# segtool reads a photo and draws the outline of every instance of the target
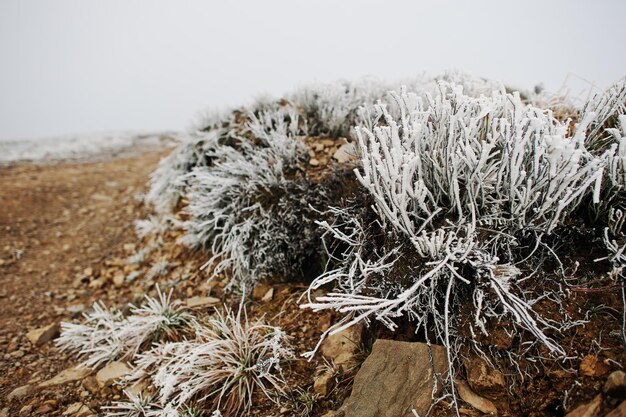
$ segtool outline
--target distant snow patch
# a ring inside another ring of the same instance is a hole
[[[117,132],[113,133],[68,136],[45,139],[28,140],[0,141],[0,165],[16,162],[52,162],[64,160],[81,160],[104,159],[125,154],[133,154],[147,150],[172,146],[178,142],[175,133],[151,133],[139,134],[135,132]]]

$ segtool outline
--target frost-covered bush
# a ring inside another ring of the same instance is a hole
[[[147,379],[156,391],[151,407],[156,407],[180,410],[191,402],[207,405],[212,404],[215,408],[236,414],[248,410],[252,403],[252,395],[258,390],[273,401],[275,394],[282,392],[285,382],[282,375],[281,364],[292,356],[292,352],[286,345],[286,336],[280,328],[267,325],[258,320],[250,321],[241,305],[237,312],[227,310],[225,313],[218,312],[205,323],[195,325],[195,338],[191,340],[163,343],[142,354],[138,355],[133,373],[127,379],[127,383]]]
[[[127,318],[119,311],[107,308],[101,303],[94,304],[92,312],[84,314],[85,320],[84,324],[66,323],[61,323],[61,334],[56,343],[62,350],[76,353],[80,357],[85,358],[81,365],[96,368],[108,362],[118,359],[130,359],[139,351],[158,341],[174,339],[178,330],[183,326],[191,324],[193,320],[180,304],[171,300],[171,293],[167,296],[157,288],[157,298],[146,296],[144,304],[140,306],[131,306],[130,314]]]
[[[465,95],[459,86],[442,82],[438,93],[421,97],[410,93],[391,94],[389,102],[379,104],[370,109],[357,133],[362,165],[355,173],[372,203],[374,221],[368,220],[368,211],[361,208],[334,209],[335,223],[322,222],[330,239],[341,244],[343,250],[336,255],[338,265],[314,281],[310,290],[332,282],[336,289],[327,295],[310,301],[306,306],[315,310],[335,309],[346,316],[330,330],[335,332],[363,320],[377,319],[394,330],[397,318],[405,316],[415,321],[418,329],[434,331],[438,341],[450,348],[458,333],[456,312],[468,303],[473,305],[471,333],[488,333],[487,322],[508,315],[517,326],[530,332],[554,354],[564,354],[563,350],[549,333],[559,330],[532,311],[532,302],[515,286],[522,277],[523,259],[533,247],[540,245],[542,237],[555,231],[578,206],[589,190],[597,203],[605,161],[589,153],[585,147],[584,125],[572,137],[568,133],[568,126],[554,118],[551,112],[526,105],[518,95],[498,91],[476,98]]]

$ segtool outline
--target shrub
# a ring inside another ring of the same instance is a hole
[[[367,212],[357,208],[334,209],[335,223],[321,222],[329,238],[339,240],[345,250],[336,255],[338,265],[311,283],[310,291],[332,282],[337,287],[334,291],[304,305],[315,310],[334,309],[347,315],[329,331],[337,332],[362,320],[377,319],[393,330],[397,317],[406,316],[416,321],[418,329],[433,329],[438,340],[450,349],[458,333],[455,313],[470,301],[474,306],[472,332],[487,333],[487,321],[509,315],[518,327],[530,332],[553,353],[560,355],[565,352],[546,331],[559,329],[533,312],[532,304],[516,286],[522,274],[521,263],[527,255],[523,248],[541,246],[543,236],[551,234],[593,189],[594,202],[598,200],[605,161],[589,153],[585,147],[584,125],[570,138],[566,123],[559,122],[550,112],[524,104],[519,95],[496,91],[489,97],[472,98],[464,94],[459,86],[442,82],[438,93],[422,97],[406,92],[391,94],[390,102],[377,104],[364,115],[362,125],[356,129],[362,165],[355,173],[371,201],[375,222],[366,222]]]

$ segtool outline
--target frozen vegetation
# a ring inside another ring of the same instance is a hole
[[[341,318],[322,337],[359,323],[379,322],[392,331],[408,321],[430,342],[445,346],[450,366],[447,393],[455,404],[454,377],[459,349],[469,346],[488,360],[490,353],[480,347],[480,336],[489,334],[494,323],[507,323],[507,331],[525,341],[525,351],[507,353],[511,361],[542,347],[551,358],[563,358],[567,354],[559,342],[560,333],[580,323],[563,314],[559,320],[542,316],[535,307],[545,301],[559,309],[572,282],[565,272],[579,266],[554,248],[555,237],[572,246],[577,236],[586,236],[606,255],[603,259],[587,259],[607,264],[612,279],[623,288],[626,244],[623,226],[626,218],[626,80],[622,80],[578,109],[562,98],[511,91],[496,83],[453,73],[434,79],[422,78],[389,85],[371,80],[310,86],[277,101],[265,99],[251,106],[201,118],[153,174],[146,199],[155,210],[155,216],[137,224],[139,234],[161,233],[168,228],[183,229],[182,244],[207,252],[205,267],[211,277],[229,277],[228,289],[243,295],[259,281],[305,280],[309,286],[302,308],[337,311]],[[129,395],[129,401],[112,406],[111,415],[151,415],[150,408],[168,409],[172,416],[199,400],[213,399],[217,409],[248,409],[253,389],[273,398],[284,383],[279,364],[292,355],[280,330],[246,320],[245,311],[217,313],[206,320],[186,316],[161,295],[125,318],[98,305],[83,325],[66,325],[60,344],[83,355],[86,365],[95,366],[118,357],[132,358],[136,366],[132,379],[149,379],[156,390],[152,399]],[[352,144],[357,157],[318,164],[315,144],[323,140]],[[545,290],[541,295],[527,289],[528,280],[541,283]],[[185,337],[172,337],[180,325],[189,327]],[[557,264],[557,272],[548,269],[547,263]]]

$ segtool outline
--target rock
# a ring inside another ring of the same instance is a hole
[[[89,407],[84,404],[80,402],[77,402],[70,405],[63,414],[64,416],[79,417],[86,417],[93,414],[93,411]]]
[[[502,373],[492,367],[485,361],[478,357],[474,357],[467,361],[465,365],[467,376],[467,383],[471,389],[471,390],[480,395],[492,398],[496,398],[500,395],[505,392],[507,387],[505,379]]]
[[[603,391],[607,396],[615,398],[626,398],[626,373],[622,371],[615,371],[609,375],[603,387]]]
[[[89,283],[89,287],[94,289],[98,289],[102,288],[105,284],[105,281],[102,279],[98,278],[93,280]]]
[[[324,373],[316,378],[315,378],[313,387],[313,391],[321,396],[325,396],[329,393],[332,388],[334,372],[331,370],[329,370]]]
[[[253,290],[252,295],[253,300],[258,301],[262,300],[263,298],[272,287],[266,284],[261,283],[257,283],[259,284],[256,284]]]
[[[91,370],[85,367],[80,367],[76,367],[67,369],[61,372],[51,379],[43,382],[38,385],[39,388],[42,388],[56,385],[60,385],[69,382],[80,380],[90,374]]]
[[[617,408],[613,410],[604,417],[626,417],[626,401],[623,401]]]
[[[593,355],[588,355],[583,358],[580,364],[579,370],[581,375],[586,376],[597,377],[605,375],[610,371],[610,367],[606,364]]]
[[[320,161],[319,160],[315,158],[311,158],[309,161],[309,165],[315,167],[320,165]]]
[[[352,361],[358,350],[361,340],[362,332],[363,328],[362,324],[356,324],[336,334],[327,337],[323,342],[320,349],[323,356],[332,361],[337,366],[344,370],[346,369],[348,364]]]
[[[186,304],[188,308],[194,308],[208,306],[212,305],[216,305],[220,303],[220,299],[213,297],[205,297],[195,296],[187,299]]]
[[[49,415],[51,411],[52,413],[56,408],[55,404],[54,404],[47,401],[46,402],[40,405],[34,412],[35,414],[40,415]]]
[[[114,276],[112,280],[115,287],[119,288],[120,287],[124,284],[125,280],[125,276],[123,273],[119,273]]]
[[[19,411],[19,415],[22,416],[27,416],[31,414],[33,407],[32,405],[24,405]]]
[[[40,346],[46,343],[56,337],[59,333],[59,322],[53,323],[47,326],[29,331],[26,336],[31,343],[36,346]]]
[[[603,400],[601,395],[597,395],[590,403],[580,405],[572,411],[567,414],[566,413],[566,417],[598,417]]]
[[[345,417],[408,417],[413,415],[411,410],[415,409],[419,415],[425,415],[431,405],[431,397],[435,380],[434,372],[439,373],[447,372],[446,352],[442,346],[432,345],[430,350],[427,344],[392,341],[379,339],[375,341],[371,353],[362,365],[355,378],[351,395],[346,401],[338,413],[344,413]],[[434,366],[434,371],[431,365],[431,352]]]
[[[497,415],[497,409],[493,403],[489,400],[480,396],[473,392],[467,384],[463,381],[455,381],[455,387],[461,399],[476,409],[480,411],[485,414],[493,415]]]
[[[6,399],[9,401],[18,400],[18,401],[22,399],[28,395],[32,390],[32,386],[30,385],[26,385],[16,388],[7,395]]]
[[[334,159],[340,163],[344,163],[349,161],[355,158],[357,153],[354,144],[349,143],[341,146],[337,149],[333,155],[333,159]]]
[[[261,301],[266,302],[271,301],[273,297],[274,292],[274,288],[270,288],[261,299]]]
[[[99,384],[94,376],[90,376],[85,378],[82,382],[83,387],[90,393],[95,396],[99,394],[100,390]]]
[[[132,370],[125,362],[116,361],[108,364],[103,368],[97,372],[96,377],[97,382],[100,387],[106,387],[111,385],[117,380],[129,374]]]

